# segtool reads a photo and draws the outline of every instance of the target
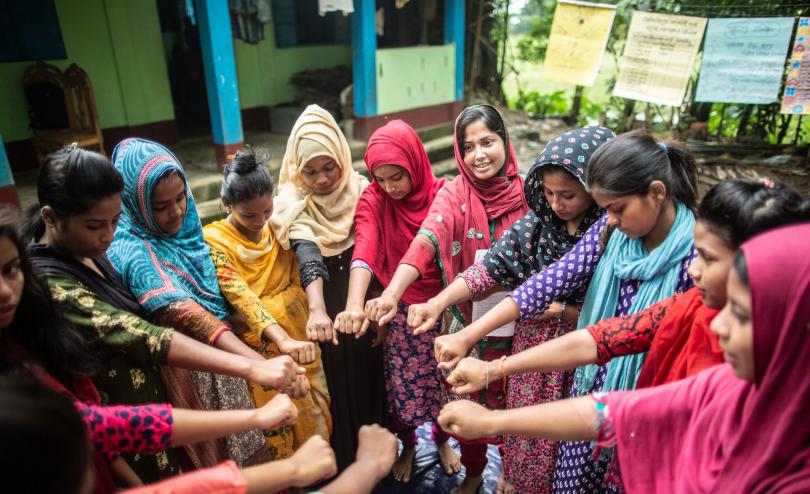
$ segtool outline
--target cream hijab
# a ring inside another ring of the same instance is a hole
[[[317,244],[323,256],[328,257],[338,255],[354,244],[354,214],[360,194],[368,184],[367,180],[353,169],[349,145],[333,117],[327,111],[316,105],[310,105],[301,114],[293,127],[282,162],[277,195],[274,199],[274,209],[270,224],[283,248],[290,249],[290,240],[308,240]],[[340,169],[339,183],[331,193],[324,195],[314,194],[301,179],[300,173],[309,160],[318,156],[327,156],[333,159]]]

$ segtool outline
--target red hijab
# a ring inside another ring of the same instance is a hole
[[[410,193],[401,200],[393,200],[373,179],[370,186],[365,189],[360,197],[355,215],[355,232],[356,236],[353,260],[361,260],[368,264],[379,281],[385,286],[389,284],[398,265],[426,216],[432,202],[445,180],[434,177],[424,146],[415,131],[402,120],[393,120],[373,133],[369,141],[365,156],[365,162],[371,174],[382,165],[391,164],[404,168],[410,176],[412,188]],[[442,287],[437,268],[431,268],[433,272],[417,280],[403,293],[402,302],[407,304],[422,303],[439,292]]]
[[[696,286],[684,293],[675,296],[674,301],[659,324],[637,382],[637,388],[650,387],[680,380],[713,366],[723,363],[723,353],[718,344],[716,335],[710,331],[710,324],[719,311],[703,304],[700,292]]]
[[[742,247],[746,260],[751,298],[755,377],[753,382],[738,378],[728,364],[714,367],[691,378],[664,386],[644,390],[609,394],[607,399],[616,432],[619,463],[626,492],[677,493],[730,492],[739,493],[810,493],[810,378],[810,269],[807,247],[810,243],[810,222],[771,231],[746,242]]]
[[[419,232],[428,235],[434,243],[444,284],[450,284],[459,273],[474,263],[477,249],[487,249],[529,210],[524,194],[524,183],[519,174],[517,158],[501,116],[495,108],[488,105],[476,105],[466,109],[456,118],[454,133],[454,152],[460,174],[443,188],[437,196]],[[468,113],[481,107],[489,107],[498,118],[506,136],[505,143],[505,161],[501,174],[484,181],[478,180],[464,161],[463,149],[458,146],[459,121]],[[468,324],[470,321],[470,305],[461,308]],[[490,221],[494,222],[494,239],[490,234]]]

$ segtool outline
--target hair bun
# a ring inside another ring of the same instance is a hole
[[[246,148],[237,152],[226,166],[224,170],[226,174],[233,173],[240,175],[249,174],[258,168],[259,164],[255,153],[250,148]]]

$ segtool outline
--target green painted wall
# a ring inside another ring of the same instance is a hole
[[[292,75],[304,69],[329,68],[339,65],[351,66],[351,45],[323,45],[276,49],[273,26],[271,22],[265,25],[265,39],[254,46],[237,39],[233,39],[239,84],[240,100],[242,108],[248,108],[260,106],[271,106],[281,103],[293,101],[300,97],[295,87],[289,82]]]
[[[158,18],[156,2],[149,0],[55,0],[56,7],[68,59],[49,62],[63,69],[75,62],[88,73],[92,81],[100,123],[103,128],[133,125],[174,119],[174,115]],[[8,142],[31,137],[25,97],[21,80],[24,71],[32,62],[0,63],[0,99],[3,103],[0,113],[0,132]]]
[[[384,114],[414,108],[455,101],[455,48],[453,44],[438,46],[421,46],[401,48],[380,49],[376,51],[376,68],[377,102],[378,114]]]

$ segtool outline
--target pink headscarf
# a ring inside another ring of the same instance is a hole
[[[445,179],[439,179],[434,176],[423,144],[414,130],[402,120],[393,120],[375,131],[369,141],[364,159],[371,175],[382,165],[391,164],[404,168],[411,177],[412,191],[400,200],[394,200],[374,181],[361,194],[355,214],[355,244],[352,260],[362,260],[370,266],[374,274],[385,288],[389,284],[401,258],[406,252],[426,215],[437,193],[445,183]],[[402,296],[402,301],[407,304],[422,303],[439,292],[442,287],[438,269],[434,266],[432,276],[424,276],[411,285]]]
[[[742,245],[746,260],[752,305],[755,381],[751,382],[737,378],[729,364],[717,366],[686,380],[646,390],[610,394],[606,399],[616,432],[619,466],[627,493],[702,493],[706,492],[753,493],[810,493],[810,302],[810,258],[807,254],[810,243],[810,222],[768,232]]]

